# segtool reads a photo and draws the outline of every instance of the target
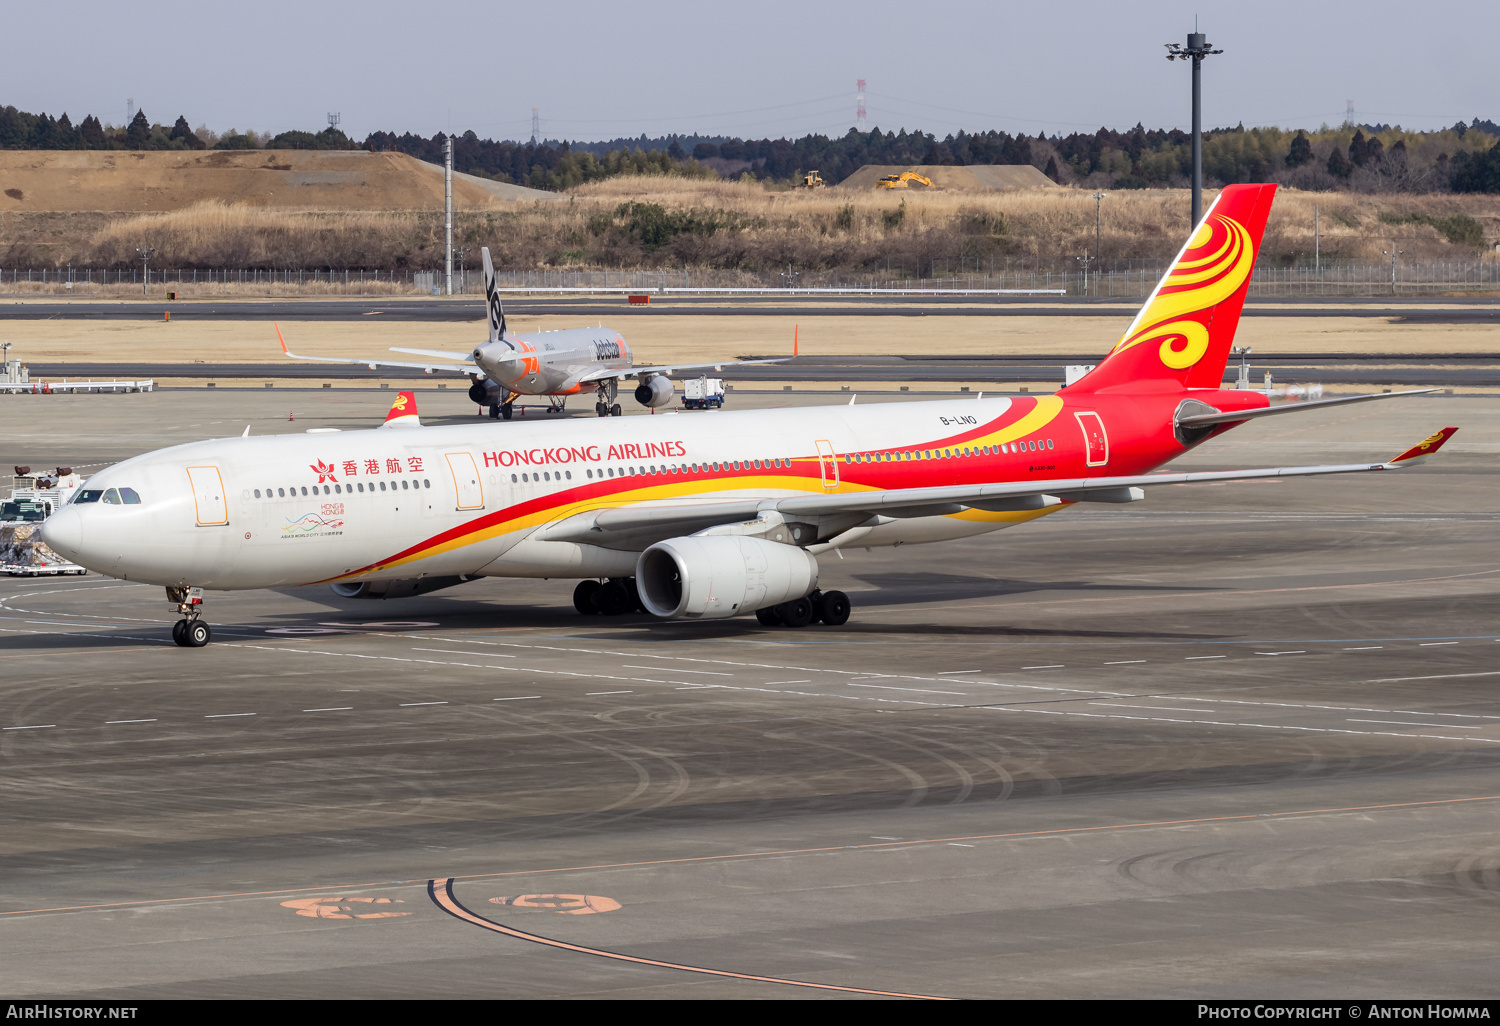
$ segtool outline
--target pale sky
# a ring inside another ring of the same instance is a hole
[[[1108,127],[1189,127],[1190,68],[1164,59],[1164,42],[1183,41],[1197,15],[1210,43],[1227,51],[1204,62],[1205,127],[1266,124],[1308,128],[1339,123],[1351,98],[1359,120],[1428,129],[1478,117],[1500,120],[1500,82],[1493,53],[1500,34],[1500,2],[1407,3],[1223,2],[1006,3],[936,0],[740,3],[590,0],[534,5],[367,0],[349,5],[278,0],[236,4],[75,1],[61,6],[11,3],[5,11],[7,54],[0,66],[0,105],[120,123],[129,97],[154,121],[170,124],[179,114],[217,130],[320,130],[333,110],[356,140],[377,129],[422,133],[473,128],[481,137],[529,139],[531,110],[538,107],[544,137],[589,140],[670,132],[769,137],[843,133],[854,124],[856,78],[867,79],[868,125],[948,133],[959,129],[1065,133]]]

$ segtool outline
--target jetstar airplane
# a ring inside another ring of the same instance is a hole
[[[1152,472],[1203,441],[1254,418],[1410,393],[1379,394],[1271,407],[1264,392],[1221,389],[1222,377],[1275,187],[1237,184],[1224,189],[1119,343],[1091,373],[1053,395],[735,412],[710,418],[634,417],[605,432],[590,422],[541,423],[509,428],[454,426],[221,439],[181,445],[128,460],[97,473],[41,530],[49,547],[105,576],[163,585],[182,616],[172,634],[181,646],[205,645],[211,632],[200,616],[202,591],[282,587],[324,582],[346,597],[393,597],[431,591],[485,576],[581,579],[573,599],[583,613],[619,614],[638,603],[662,619],[714,619],[754,613],[766,625],[842,624],[851,612],[847,595],[818,591],[818,556],[827,550],[955,539],[1019,525],[1083,502],[1132,503],[1156,485],[1387,471],[1410,466],[1437,452],[1457,428],[1444,428],[1387,462],[1185,473]]]
[[[634,365],[631,350],[619,333],[605,327],[566,329],[523,335],[508,331],[490,253],[487,247],[482,249],[490,337],[469,352],[393,347],[391,351],[435,358],[425,363],[310,356],[291,353],[276,327],[283,354],[295,359],[363,365],[373,369],[393,367],[468,374],[472,380],[468,395],[478,406],[489,406],[491,419],[512,419],[514,400],[522,395],[547,396],[551,399],[549,412],[561,412],[568,397],[592,389],[596,392],[595,411],[600,417],[623,414],[616,400],[620,381],[636,378],[635,400],[644,406],[658,408],[671,403],[675,389],[670,377],[681,371],[784,362],[788,357],[710,363],[647,365]],[[468,361],[462,364],[436,361]]]

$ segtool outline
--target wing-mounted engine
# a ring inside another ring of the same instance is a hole
[[[334,592],[344,598],[379,599],[410,597],[458,585],[476,579],[468,576],[447,576],[406,579],[338,583],[329,585]]]
[[[651,546],[639,556],[635,577],[643,605],[654,615],[668,619],[724,618],[805,597],[816,589],[819,571],[815,557],[798,546],[741,535],[698,535],[669,539]]]
[[[635,390],[634,395],[636,401],[645,406],[655,408],[663,407],[671,402],[675,392],[675,388],[671,380],[663,375],[655,375],[641,381]]]

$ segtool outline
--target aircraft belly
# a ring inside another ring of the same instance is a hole
[[[944,541],[976,536],[1025,523],[1066,507],[1054,506],[1041,510],[999,513],[972,511],[952,516],[935,516],[898,520],[873,527],[868,534],[850,543],[852,547],[871,547]]]
[[[593,545],[570,542],[543,541],[527,538],[509,548],[504,554],[478,571],[482,576],[547,578],[551,577],[574,578],[633,576],[639,552],[608,549]]]

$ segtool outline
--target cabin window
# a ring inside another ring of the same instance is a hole
[[[593,475],[593,471],[590,469],[586,469],[586,479],[592,479]]]
[[[565,476],[567,480],[571,480],[571,471],[565,471]]]
[[[261,497],[261,493],[258,488],[253,491],[254,498],[258,499]]]
[[[381,481],[379,484],[380,491],[385,491],[387,487],[385,482]]]
[[[1050,438],[1046,440],[1046,445],[1049,450],[1053,449],[1053,442]]]
[[[409,487],[407,479],[401,479],[401,486],[403,490],[407,490]]]
[[[514,484],[518,482],[518,476],[515,474],[511,474],[511,480]]]

